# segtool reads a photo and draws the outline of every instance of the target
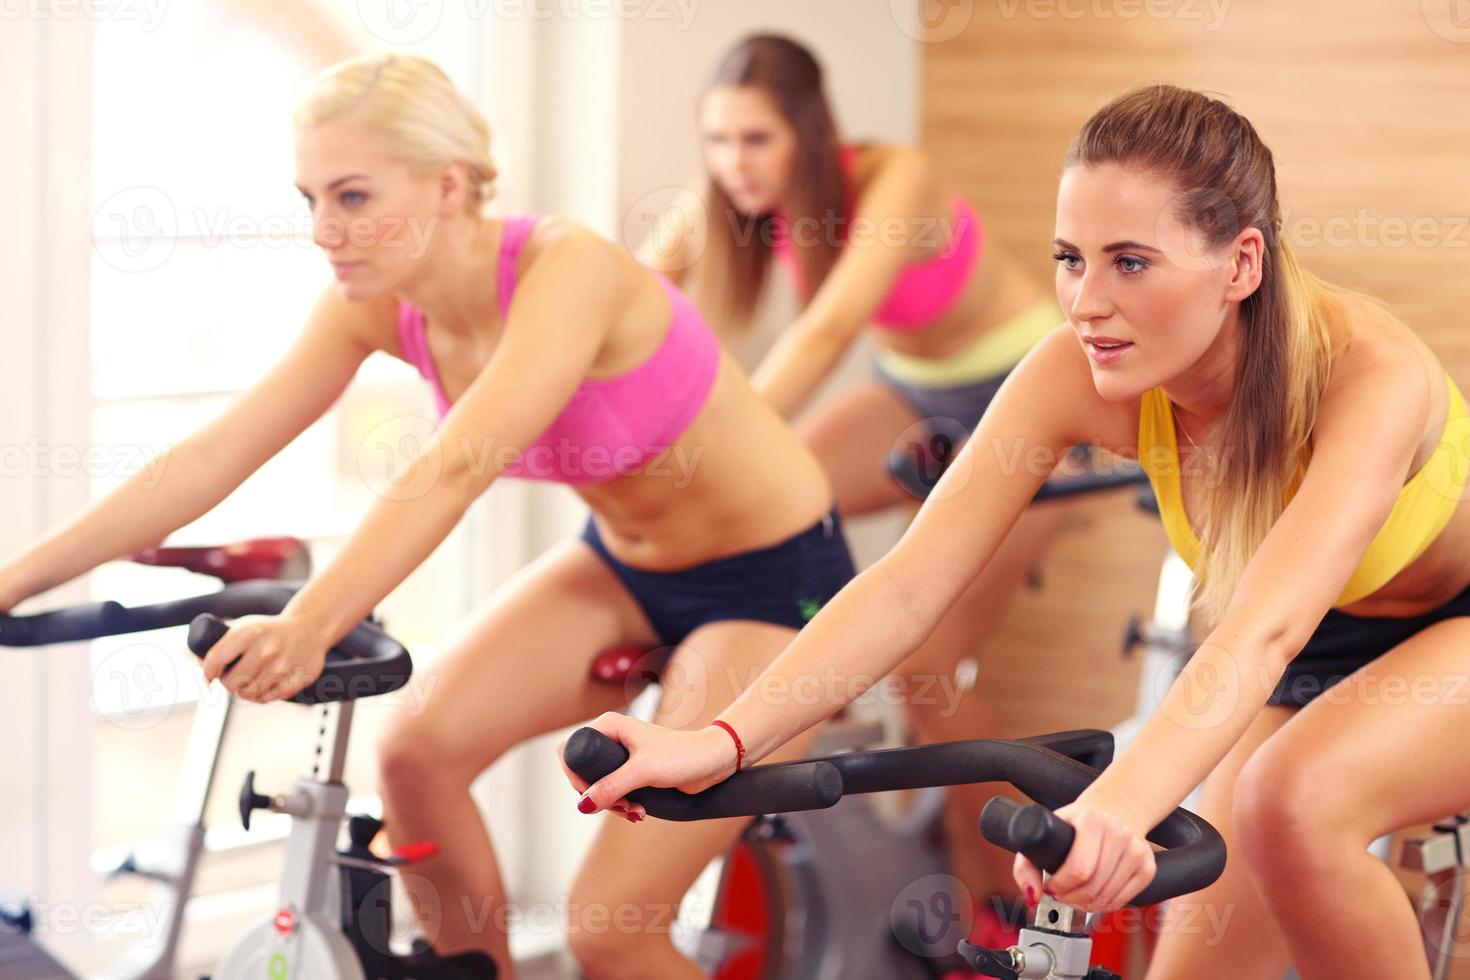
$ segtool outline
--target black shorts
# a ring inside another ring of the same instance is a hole
[[[1303,707],[1328,688],[1426,628],[1446,619],[1470,616],[1470,587],[1441,606],[1419,616],[1404,618],[1354,616],[1335,609],[1329,610],[1297,657],[1290,664],[1267,703]]]
[[[590,516],[581,537],[600,556],[636,600],[665,646],[676,646],[700,625],[721,620],[753,620],[799,629],[856,574],[836,508],[806,530],[773,545],[725,557],[676,571],[650,571],[623,564],[609,552]]]

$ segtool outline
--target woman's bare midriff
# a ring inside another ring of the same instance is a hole
[[[723,350],[719,375],[705,407],[669,449],[650,460],[639,472],[576,490],[597,516],[606,546],[620,561],[644,569],[669,571],[775,544],[808,528],[825,516],[833,505],[833,491],[816,458],[749,385]]]

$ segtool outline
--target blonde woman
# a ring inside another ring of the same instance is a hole
[[[823,463],[844,515],[861,515],[915,501],[888,471],[889,454],[918,451],[929,473],[973,431],[1011,370],[1036,342],[1065,319],[1051,294],[1020,272],[969,201],[935,176],[923,150],[901,145],[848,143],[840,137],[824,90],[822,69],[810,50],[786,36],[756,35],[741,40],[722,57],[700,97],[696,121],[704,153],[703,210],[672,209],[638,254],[642,260],[680,282],[698,281],[697,297],[715,325],[733,332],[750,320],[776,266],[791,275],[803,306],[752,375],[754,386],[788,419],[797,415],[854,341],[865,333],[873,340],[875,376],[814,407],[797,430]],[[1017,589],[1043,557],[1067,510],[1052,502],[1023,515],[956,609],[899,668],[913,693],[950,689],[956,666],[1001,619]],[[960,786],[952,790],[947,814],[954,870],[973,887],[1009,891],[1009,856],[984,844],[972,830],[989,792]],[[969,688],[959,698],[914,696],[906,707],[916,737],[927,742],[1001,735],[980,689]]]
[[[392,843],[436,840],[440,854],[415,868],[434,890],[418,911],[439,953],[486,950],[510,978],[503,883],[494,849],[468,788],[477,775],[518,742],[617,707],[627,693],[589,680],[588,665],[603,648],[626,644],[673,647],[672,668],[695,680],[657,708],[663,723],[703,726],[851,576],[852,568],[828,483],[816,459],[753,391],[679,290],[619,249],[565,219],[481,215],[495,175],[485,120],[433,64],[411,56],[376,55],[341,63],[320,76],[296,113],[297,182],[312,211],[314,237],[335,272],[295,344],[272,371],[222,415],[171,449],[156,487],[135,479],[0,569],[0,610],[112,558],[152,544],[214,506],[332,405],[368,354],[381,350],[414,363],[429,381],[442,417],[431,444],[405,467],[406,484],[374,505],[337,558],[306,585],[280,615],[241,617],[203,663],[208,680],[238,657],[223,684],[240,697],[261,702],[287,697],[318,676],[326,650],[424,560],[492,482],[504,475],[569,483],[593,511],[582,535],[545,553],[483,604],[417,679],[427,700],[406,699],[380,745],[380,788]],[[589,978],[699,977],[701,973],[670,944],[668,914],[706,863],[733,842],[743,824],[665,825],[635,836],[628,815],[605,824],[568,900],[593,918],[569,922],[571,948]],[[616,909],[615,929],[596,916]]]
[[[1378,977],[1428,978],[1413,912],[1393,874],[1365,850],[1379,835],[1470,808],[1470,721],[1461,690],[1470,664],[1470,510],[1461,505],[1470,475],[1470,421],[1462,395],[1430,349],[1375,300],[1322,282],[1300,268],[1282,237],[1273,158],[1247,120],[1219,101],[1181,88],[1159,85],[1122,96],[1088,120],[1071,148],[1060,184],[1056,222],[1057,294],[1069,322],[1047,336],[1010,376],[959,460],[896,548],[842,591],[721,718],[744,744],[743,758],[723,728],[681,733],[608,716],[598,726],[632,749],[627,765],[586,792],[601,809],[643,784],[699,790],[758,760],[838,706],[768,708],[768,693],[824,669],[878,677],[917,647],[995,551],[1042,477],[1006,471],[1002,460],[1016,447],[1057,455],[1082,440],[1141,458],[1155,487],[1171,542],[1202,578],[1199,607],[1213,627],[1156,714],[1128,748],[1075,803],[1059,811],[1078,831],[1069,859],[1046,887],[1064,902],[1090,910],[1116,909],[1152,879],[1155,863],[1143,835],[1208,776],[1200,813],[1228,838],[1231,859],[1217,884],[1174,906],[1149,976],[1276,980],[1291,961],[1306,980]],[[1043,884],[1036,868],[1017,857],[1014,876],[1034,903]]]

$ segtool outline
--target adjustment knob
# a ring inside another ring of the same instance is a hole
[[[366,851],[372,841],[383,827],[383,821],[369,815],[358,814],[349,816],[349,837],[353,851]]]
[[[252,770],[247,772],[239,797],[239,809],[244,830],[250,830],[251,815],[254,810],[260,809],[267,810],[271,808],[272,801],[270,797],[256,793],[254,789],[254,780],[255,772]]]

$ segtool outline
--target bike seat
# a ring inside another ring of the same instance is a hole
[[[592,681],[609,686],[626,685],[631,678],[655,684],[672,653],[672,648],[649,648],[637,645],[626,645],[606,649],[597,654],[590,665],[588,675]]]
[[[226,584],[257,579],[306,579],[310,573],[310,559],[306,544],[293,536],[250,539],[225,545],[176,547],[162,545],[146,549],[128,557],[130,561],[146,565],[183,568],[215,577]]]

